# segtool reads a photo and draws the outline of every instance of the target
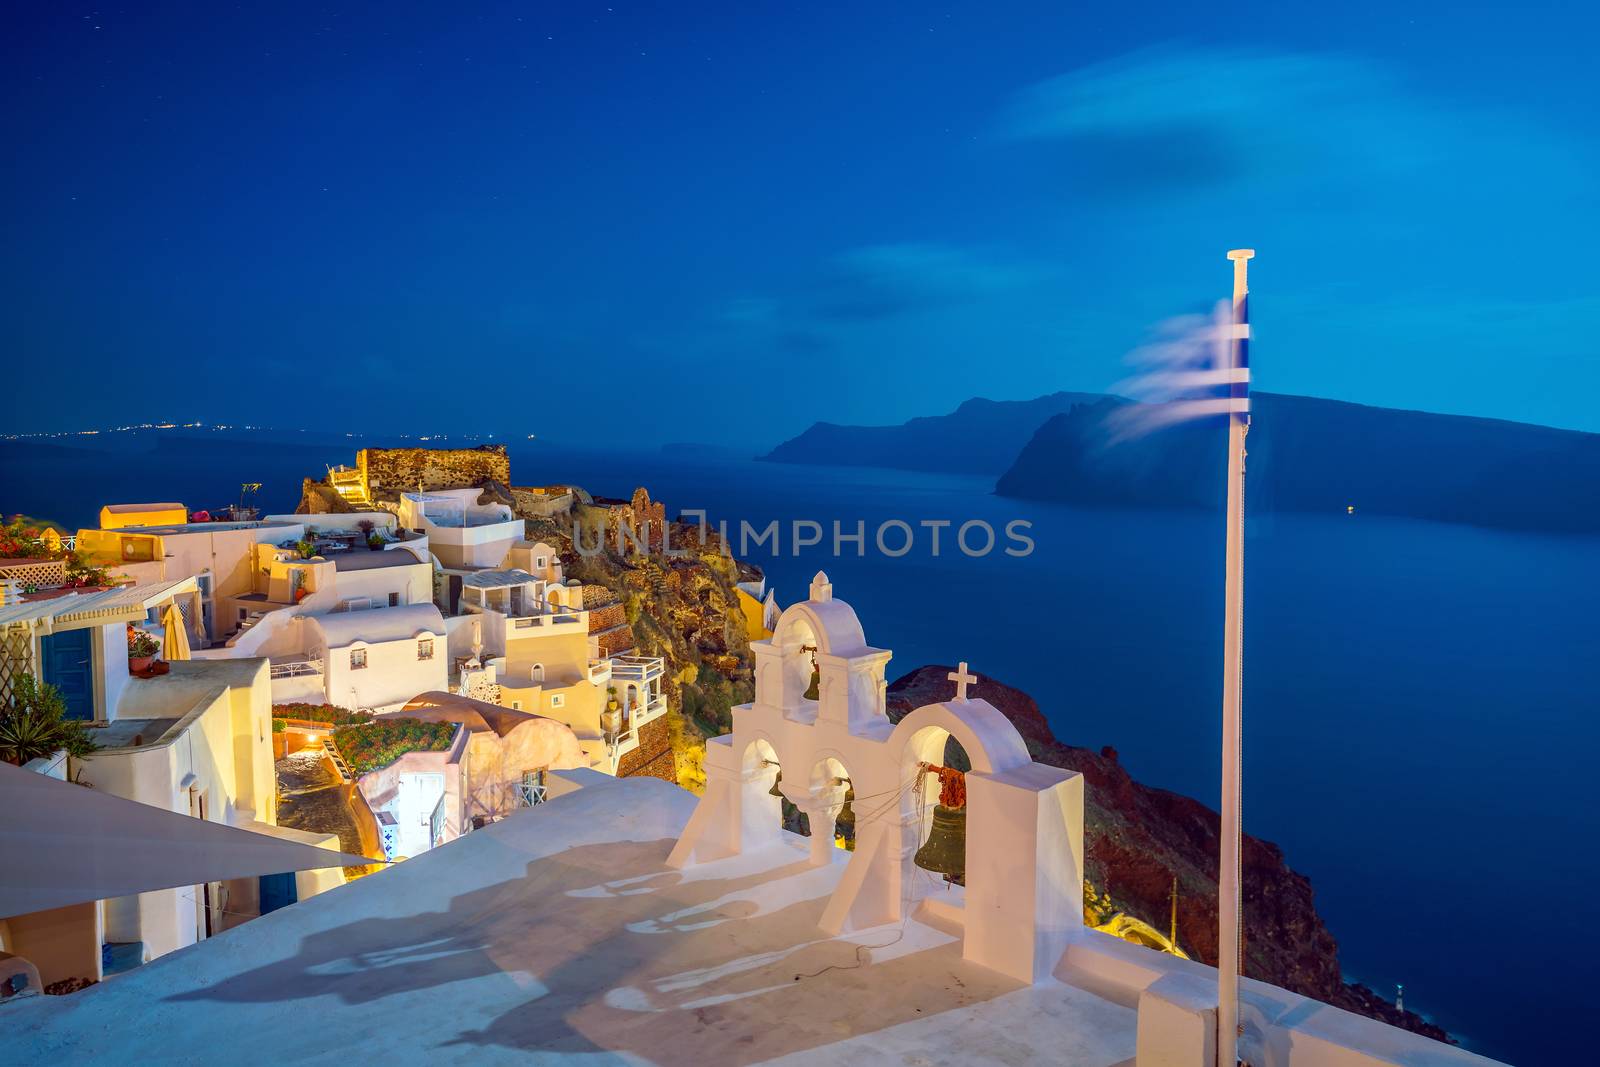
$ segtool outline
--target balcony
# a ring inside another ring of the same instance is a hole
[[[272,661],[269,668],[269,675],[271,679],[291,678],[314,675],[321,675],[323,671],[323,660],[319,657],[310,659],[286,661]]]
[[[610,658],[610,677],[614,681],[636,689],[636,703],[626,707],[628,729],[631,731],[661,716],[667,710],[667,703],[660,689],[664,668],[664,660],[658,657],[621,656]]]
[[[552,627],[568,624],[576,625],[585,622],[583,617],[580,613],[567,609],[553,608],[549,611],[534,615],[516,616],[508,616],[508,620],[514,629],[526,629],[532,627]]]
[[[269,669],[272,702],[276,704],[300,702],[321,703],[325,697],[324,663],[320,657],[294,660],[275,660],[270,662]]]
[[[664,674],[664,661],[657,657],[622,656],[610,658],[612,674],[614,678],[624,681],[641,682],[658,681]]]

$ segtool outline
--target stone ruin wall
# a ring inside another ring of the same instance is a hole
[[[504,445],[485,445],[472,448],[452,449],[415,448],[367,448],[357,452],[357,463],[369,496],[395,494],[431,490],[474,487],[490,479],[508,487],[510,483],[509,458]]]
[[[511,487],[510,492],[515,510],[519,516],[537,518],[552,518],[570,513],[576,499],[569,486],[550,486],[537,488]]]
[[[647,776],[659,778],[677,784],[675,761],[671,746],[670,732],[664,719],[656,719],[639,728],[639,747],[622,757],[617,768],[617,777]]]
[[[651,553],[658,553],[662,550],[666,519],[664,504],[651,500],[647,490],[641,487],[636,489],[629,503],[610,505],[606,532],[607,542],[612,545],[625,545],[628,551],[633,551],[634,538]],[[629,534],[619,533],[624,526]]]

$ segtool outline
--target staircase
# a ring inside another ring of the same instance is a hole
[[[327,482],[354,511],[369,511],[376,510],[368,495],[365,481],[359,469],[341,466],[328,468]]]
[[[228,640],[227,645],[233,645],[249,630],[265,617],[265,613],[261,611],[251,611],[241,622],[237,630]]]

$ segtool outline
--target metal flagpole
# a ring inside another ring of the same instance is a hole
[[[1227,252],[1235,267],[1231,327],[1225,344],[1229,357],[1230,400],[1226,516],[1225,610],[1220,858],[1218,892],[1219,929],[1218,948],[1218,979],[1219,983],[1217,1059],[1218,1067],[1237,1067],[1241,908],[1240,873],[1241,846],[1243,570],[1245,446],[1249,425],[1249,365],[1248,361],[1247,264],[1255,251],[1243,248]]]

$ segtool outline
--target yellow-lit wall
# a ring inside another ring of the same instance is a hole
[[[183,524],[188,522],[187,510],[182,506],[163,508],[155,505],[135,511],[112,512],[110,505],[101,508],[99,526],[103,529],[117,529],[126,527]]]
[[[147,534],[128,533],[99,529],[80,529],[77,534],[76,550],[80,556],[89,561],[104,566],[111,566],[161,561],[165,555],[161,537]],[[158,575],[146,580],[160,580]]]
[[[266,659],[219,661],[198,660],[173,663],[169,674],[131,689],[123,698],[120,716],[134,718],[188,717],[189,723],[181,736],[162,744],[103,750],[85,764],[80,776],[98,791],[190,815],[190,791],[181,784],[192,774],[193,788],[205,797],[207,820],[238,825],[252,819],[271,824],[276,823],[276,800],[270,729],[271,688]],[[144,941],[152,958],[196,941],[193,886],[172,890],[159,890],[107,901],[105,915],[106,937],[118,941]]]
[[[736,589],[738,601],[743,616],[748,639],[752,641],[769,639],[773,633],[764,626],[765,610],[764,605],[742,589]]]
[[[99,900],[0,919],[0,950],[25,958],[38,969],[40,980],[46,986],[65,979],[82,978],[98,981],[101,977],[102,912]]]

